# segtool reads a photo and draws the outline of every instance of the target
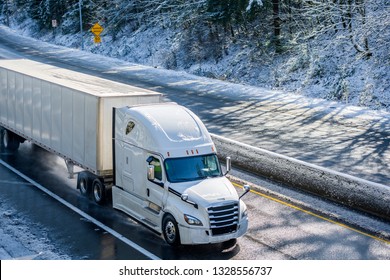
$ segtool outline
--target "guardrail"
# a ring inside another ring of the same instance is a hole
[[[262,149],[258,148],[216,135],[212,133],[212,137],[221,158],[231,157],[233,165],[256,174],[290,186],[296,188],[327,198],[350,207],[358,209],[375,215],[390,221],[390,186],[379,184],[335,171]]]

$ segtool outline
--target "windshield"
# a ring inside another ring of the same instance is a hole
[[[179,182],[192,181],[203,179],[209,177],[218,177],[222,175],[220,167],[217,156],[214,154],[209,155],[205,155],[192,157],[178,158],[169,159],[165,160],[165,167],[167,175],[169,181],[173,183]]]

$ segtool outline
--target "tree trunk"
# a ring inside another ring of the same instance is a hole
[[[280,0],[274,0],[272,1],[273,9],[273,20],[274,36],[274,40],[275,44],[276,52],[280,52],[281,50],[281,44],[280,40],[281,32],[281,28],[280,9]]]

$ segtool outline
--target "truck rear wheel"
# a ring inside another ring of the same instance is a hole
[[[97,178],[93,180],[92,185],[93,198],[96,203],[100,205],[102,205],[105,201],[106,195],[106,191],[105,186],[101,179],[99,178]]]
[[[6,129],[4,129],[2,140],[3,142],[3,146],[8,150],[15,151],[19,148],[20,144],[20,137],[12,132]]]
[[[78,173],[77,182],[77,187],[82,195],[85,196],[89,196],[89,195],[91,191],[91,179],[89,175],[86,171],[85,171]]]
[[[168,214],[163,219],[163,232],[164,238],[167,243],[172,246],[176,246],[180,244],[180,238],[178,226],[176,221],[172,215]]]

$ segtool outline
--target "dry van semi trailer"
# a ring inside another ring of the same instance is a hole
[[[195,114],[186,108],[172,103],[163,103],[159,93],[37,62],[22,60],[0,60],[0,121],[2,144],[6,149],[17,150],[20,144],[27,140],[65,159],[71,177],[74,165],[81,167],[83,171],[77,172],[77,187],[83,195],[91,197],[97,204],[103,204],[108,191],[112,191],[112,204],[114,208],[122,211],[146,226],[161,234],[169,245],[218,243],[241,237],[248,229],[247,208],[241,198],[249,188],[240,196],[222,171],[217,155],[215,146],[205,126]],[[230,162],[228,158],[226,170],[230,171]]]

